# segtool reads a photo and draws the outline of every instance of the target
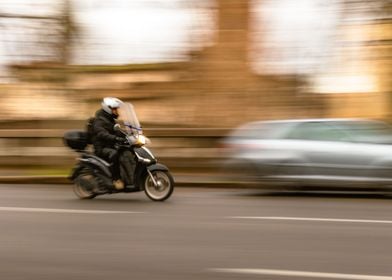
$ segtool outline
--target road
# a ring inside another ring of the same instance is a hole
[[[89,201],[75,199],[70,186],[0,185],[0,279],[8,280],[81,279],[243,279],[355,279],[392,280],[392,201],[378,196],[312,194],[266,194],[256,190],[177,188],[172,198],[164,203],[150,202],[143,193],[106,196]]]

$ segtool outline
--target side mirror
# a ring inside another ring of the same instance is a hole
[[[113,128],[115,131],[121,131],[121,127],[120,124],[115,124]]]

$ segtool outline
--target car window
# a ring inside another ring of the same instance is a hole
[[[269,123],[263,122],[265,123],[253,123],[240,128],[235,131],[231,136],[236,138],[257,139],[277,139],[282,138],[284,133],[289,125],[286,123]]]
[[[325,122],[309,122],[307,123],[302,123],[297,125],[287,136],[288,139],[308,140],[319,141],[347,141],[349,137],[345,132],[339,129],[332,126]]]
[[[342,122],[335,124],[343,130],[350,135],[354,142],[375,143],[392,143],[392,128],[387,124],[382,122],[376,121],[352,121],[348,122]]]

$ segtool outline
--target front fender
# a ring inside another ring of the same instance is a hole
[[[148,170],[151,171],[169,171],[168,167],[162,164],[158,163],[148,166],[147,167]]]

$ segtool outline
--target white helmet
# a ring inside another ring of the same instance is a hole
[[[123,103],[120,99],[111,97],[108,97],[104,98],[101,104],[104,111],[110,114],[112,114],[112,109],[117,108],[119,108],[122,103],[123,105]]]

